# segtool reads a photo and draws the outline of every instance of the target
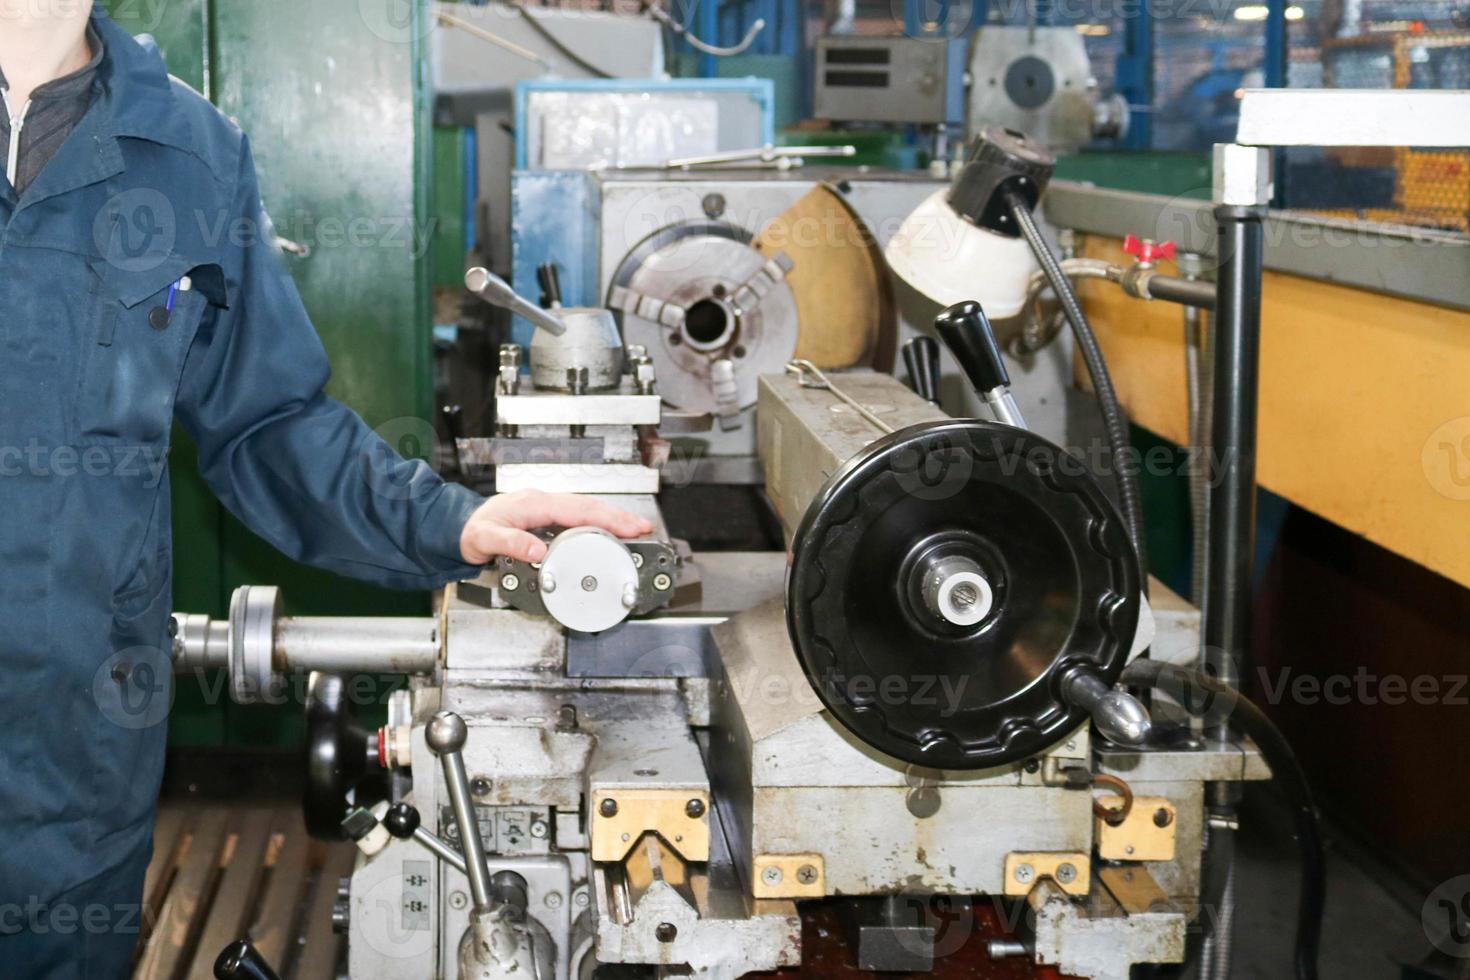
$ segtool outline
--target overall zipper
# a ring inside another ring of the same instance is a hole
[[[17,184],[21,136],[27,114],[32,103],[29,99],[21,106],[18,114],[12,110],[8,88],[0,89],[0,98],[3,98],[11,129],[6,168],[6,175],[13,190]]]

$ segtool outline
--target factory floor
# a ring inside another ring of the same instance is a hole
[[[1320,951],[1320,976],[1332,980],[1402,980],[1404,966],[1423,962],[1432,949],[1420,924],[1419,906],[1427,892],[1407,884],[1389,867],[1380,865],[1366,846],[1349,842],[1329,825],[1327,829],[1327,897]],[[1281,980],[1292,975],[1296,906],[1299,882],[1295,845],[1285,807],[1267,786],[1249,787],[1237,847],[1237,904],[1232,980]],[[1439,972],[1410,975],[1436,976]]]

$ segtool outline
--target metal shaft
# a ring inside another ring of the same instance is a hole
[[[423,827],[417,827],[413,833],[413,839],[417,841],[428,850],[441,860],[455,868],[469,877],[468,867],[462,854],[446,842]]]
[[[431,719],[426,731],[426,742],[440,757],[451,806],[459,832],[474,908],[478,912],[488,912],[492,906],[491,886],[485,849],[481,837],[461,751],[467,738],[467,727],[461,717],[452,712],[440,711]]]
[[[1025,420],[1017,403],[1009,388],[1001,386],[982,392],[982,396],[998,422],[1020,428],[1026,428]]]
[[[468,289],[489,303],[504,308],[556,336],[562,336],[566,331],[566,324],[555,314],[541,308],[519,296],[504,280],[482,267],[474,267],[466,273],[465,284]]]
[[[1210,439],[1212,478],[1208,494],[1208,547],[1203,615],[1204,662],[1207,670],[1225,683],[1238,687],[1241,667],[1251,640],[1255,517],[1258,366],[1263,260],[1263,209],[1252,207],[1220,206],[1216,210],[1221,262],[1217,279],[1216,315],[1211,326],[1213,337],[1213,401]],[[1209,734],[1220,739],[1229,736],[1223,725]]]

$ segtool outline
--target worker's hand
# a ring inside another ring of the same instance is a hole
[[[625,539],[650,534],[654,528],[650,521],[598,500],[570,493],[547,493],[536,490],[521,490],[492,496],[472,514],[461,534],[460,544],[464,562],[474,565],[486,565],[493,557],[504,555],[528,562],[541,561],[547,545],[528,530],[553,525],[564,527],[595,526]]]

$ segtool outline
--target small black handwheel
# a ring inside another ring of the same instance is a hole
[[[971,770],[1017,763],[1049,747],[1088,718],[1061,698],[1059,680],[1068,665],[1088,663],[1110,684],[1123,669],[1139,619],[1141,583],[1137,558],[1120,515],[1080,460],[1030,431],[979,420],[952,420],[909,427],[879,439],[837,470],[818,493],[795,535],[787,599],[788,631],[806,675],[833,716],[869,745],[904,762],[940,769]]]
[[[309,677],[305,700],[305,787],[303,797],[303,812],[308,832],[314,837],[330,840],[344,839],[341,824],[348,812],[348,794],[368,783],[370,775],[368,753],[369,733],[358,724],[352,701],[346,696],[347,680],[339,675],[314,672]],[[355,799],[357,806],[365,805],[366,800]]]

